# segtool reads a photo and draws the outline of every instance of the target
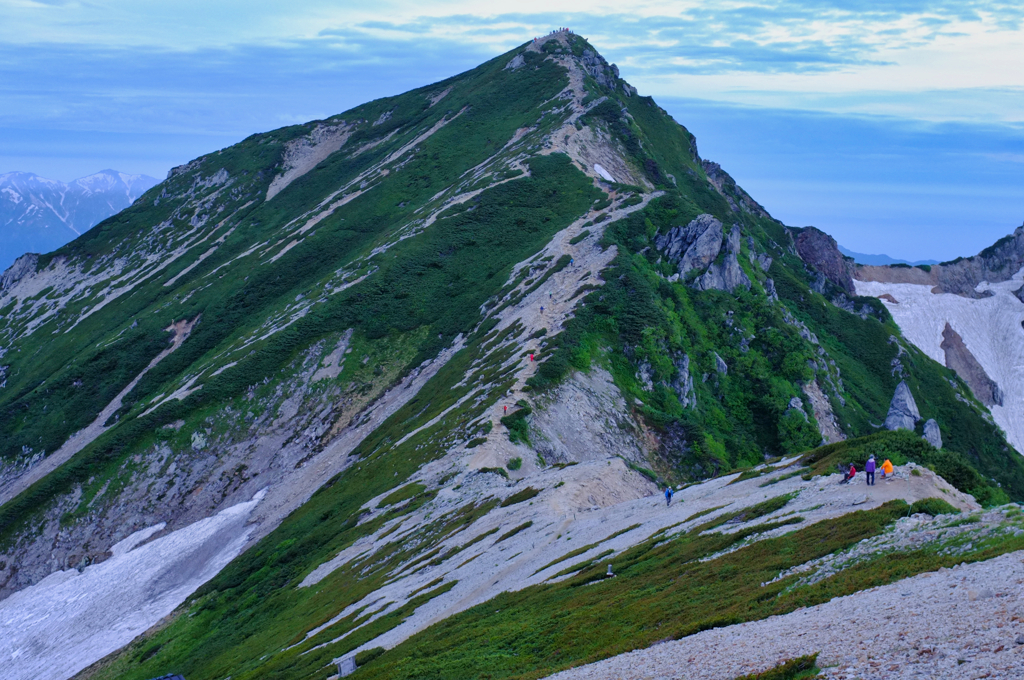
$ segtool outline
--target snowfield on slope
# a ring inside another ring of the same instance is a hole
[[[0,673],[4,680],[64,680],[118,649],[161,620],[238,555],[247,541],[251,530],[244,525],[264,494],[261,490],[253,499],[147,543],[148,538],[165,528],[159,524],[133,534],[111,548],[112,558],[78,572],[74,570],[58,572],[0,602]]]
[[[990,291],[992,295],[974,300],[954,294],[933,294],[931,285],[854,281],[857,295],[877,297],[887,294],[897,301],[880,298],[908,340],[937,362],[945,366],[945,352],[940,346],[943,340],[943,331],[947,322],[962,337],[965,344],[991,379],[999,385],[1004,395],[1003,405],[990,407],[994,420],[1004,431],[1010,443],[1020,452],[1024,451],[1024,304],[1013,293],[1024,284],[1024,268],[1007,281],[994,284],[984,282],[976,287],[978,292]]]

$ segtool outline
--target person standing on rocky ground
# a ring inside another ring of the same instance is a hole
[[[666,503],[666,507],[670,506],[672,498],[674,493],[672,487],[666,487],[665,493]]]
[[[893,465],[889,459],[887,459],[882,463],[883,476],[887,481],[891,481],[893,473]]]
[[[875,457],[872,453],[865,465],[866,485],[874,485],[876,465]]]

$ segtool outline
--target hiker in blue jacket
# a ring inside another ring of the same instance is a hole
[[[872,453],[865,465],[866,485],[874,485],[876,465],[875,457]]]
[[[667,487],[665,491],[666,505],[670,506],[673,495],[673,491],[671,487]]]

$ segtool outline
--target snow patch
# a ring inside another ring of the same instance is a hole
[[[1004,405],[990,408],[994,421],[1006,432],[1008,441],[1019,451],[1024,451],[1024,419],[1019,418],[1024,409],[1024,304],[1012,292],[1024,285],[1024,268],[1007,281],[994,284],[983,282],[976,287],[977,292],[991,291],[990,297],[975,299],[947,293],[933,294],[931,285],[854,281],[857,294],[880,298],[909,341],[939,363],[945,366],[945,351],[940,347],[946,322],[962,337],[965,344],[987,373],[1003,389]],[[897,302],[881,296],[887,294]]]
[[[112,548],[114,556],[79,573],[73,570],[58,572],[0,602],[0,659],[4,659],[4,680],[66,679],[125,645],[166,616],[242,551],[251,530],[245,526],[250,514],[266,493],[263,489],[251,499],[139,547],[134,547],[165,527],[161,524],[137,532]]]

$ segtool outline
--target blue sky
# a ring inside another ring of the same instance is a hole
[[[153,0],[0,0],[0,171],[25,170],[66,181],[107,167],[164,177],[168,168],[257,132],[334,114],[367,100],[400,92],[455,74],[554,27],[567,24],[589,39],[644,94],[649,94],[697,135],[701,155],[719,162],[774,215],[790,225],[818,225],[851,249],[914,259],[946,259],[980,250],[1024,221],[1024,12],[1016,3],[903,0],[857,2],[841,0],[690,2],[519,0],[515,13],[501,13],[493,3],[378,0],[373,3]]]

